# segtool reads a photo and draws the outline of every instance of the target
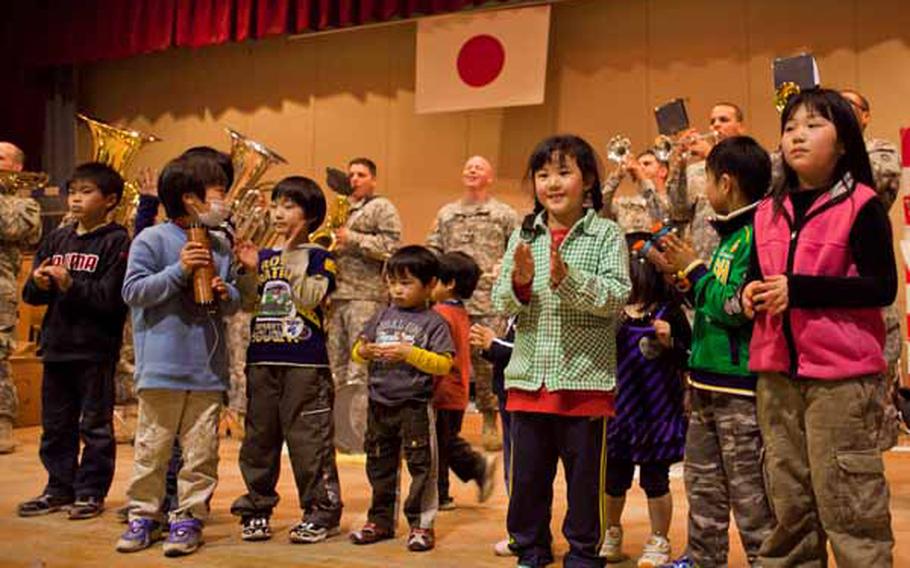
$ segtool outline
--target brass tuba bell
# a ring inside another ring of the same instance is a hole
[[[43,172],[35,172],[4,170],[0,170],[0,194],[13,195],[23,192],[30,192],[34,190],[43,188],[48,184],[49,178],[48,174]]]
[[[270,187],[271,183],[260,183],[260,179],[270,167],[276,164],[287,164],[284,158],[260,142],[253,140],[230,128],[225,128],[231,139],[231,158],[234,170],[234,180],[226,195],[225,201],[231,210],[231,217],[235,226],[235,236],[238,241],[244,240],[252,242],[259,247],[270,247],[277,243],[278,237],[271,224],[268,203],[264,198],[263,191]]]
[[[128,170],[137,153],[145,144],[160,141],[159,137],[127,128],[114,126],[91,118],[78,112],[76,117],[84,122],[89,129],[92,141],[92,160],[109,166],[125,178]],[[122,225],[128,225],[135,213],[139,198],[139,185],[136,180],[125,180],[123,197],[112,213],[112,219]]]

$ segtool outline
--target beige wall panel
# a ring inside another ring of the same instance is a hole
[[[686,97],[691,125],[702,133],[708,130],[707,118],[714,103],[722,100],[748,107],[748,73],[743,63],[747,55],[748,44],[745,32],[745,0],[722,2],[710,0],[696,0],[685,2],[669,2],[662,0],[651,0],[647,2],[649,22],[648,34],[649,48],[649,95],[651,108],[676,97]],[[652,115],[647,127],[651,136],[656,135],[656,125]]]
[[[653,122],[648,94],[648,27],[646,2],[599,2],[585,1],[557,6],[554,28],[556,40],[551,61],[557,81],[552,89],[556,107],[558,132],[574,132],[586,138],[605,159],[607,142],[614,136],[621,134],[630,138],[636,150],[645,148],[652,141],[651,126]],[[624,193],[633,191],[630,184],[619,191]],[[613,164],[605,161],[605,168],[613,168]],[[589,104],[576,104],[585,99]]]
[[[232,110],[245,116],[246,125],[242,128],[234,127],[247,136],[264,144],[289,161],[287,165],[276,165],[265,174],[265,179],[276,181],[288,175],[306,175],[322,182],[324,178],[323,169],[314,163],[313,148],[314,124],[314,103],[316,90],[318,50],[298,42],[288,42],[284,40],[271,40],[250,45],[248,73],[234,79],[243,82],[245,86],[253,86],[256,98],[240,101]]]

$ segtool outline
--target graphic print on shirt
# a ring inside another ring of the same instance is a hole
[[[54,254],[51,258],[51,264],[57,266],[61,265],[71,272],[86,272],[93,273],[97,268],[100,257],[96,254],[92,254],[73,252],[62,254]]]
[[[311,337],[313,332],[310,326],[306,325],[305,319],[318,328],[322,325],[320,316],[311,310],[298,311],[293,299],[287,271],[279,253],[260,262],[259,280],[261,284],[261,298],[258,312],[254,321],[251,341],[258,343],[296,343],[306,341]]]

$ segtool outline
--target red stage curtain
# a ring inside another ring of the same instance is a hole
[[[455,11],[487,5],[527,2],[529,0],[55,0],[34,0],[22,25],[32,30],[26,51],[32,65],[76,64],[106,59],[115,59],[177,47],[197,47],[288,34],[295,34]]]

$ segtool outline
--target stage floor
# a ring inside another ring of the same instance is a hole
[[[514,559],[493,556],[492,543],[505,536],[506,497],[500,482],[492,498],[483,505],[476,504],[476,488],[453,480],[453,493],[458,507],[453,511],[440,513],[437,522],[437,549],[427,553],[409,553],[404,546],[404,519],[399,520],[399,538],[370,546],[356,547],[347,541],[347,532],[364,522],[369,502],[369,489],[361,457],[339,456],[339,464],[345,508],[341,535],[316,545],[289,545],[286,534],[299,515],[290,467],[285,457],[279,490],[283,498],[273,518],[274,539],[263,543],[246,543],[240,540],[238,520],[227,512],[231,501],[244,491],[237,464],[239,442],[229,439],[222,440],[219,485],[213,501],[213,514],[205,530],[206,544],[199,552],[184,559],[165,559],[158,544],[143,552],[125,555],[114,552],[114,544],[125,526],[116,521],[113,511],[125,503],[125,491],[132,465],[132,447],[118,446],[117,471],[104,516],[86,521],[68,521],[63,513],[28,519],[16,517],[16,503],[41,492],[46,477],[37,455],[38,427],[15,430],[20,446],[16,453],[0,457],[0,566],[47,567],[87,566],[148,567],[167,565],[211,566],[220,568],[261,566],[354,567],[502,567],[514,565]],[[892,451],[886,455],[886,467],[891,484],[893,525],[896,537],[895,566],[910,566],[910,453]],[[646,501],[637,487],[630,493],[624,518],[626,552],[636,557],[648,535]],[[686,505],[680,467],[676,466],[671,474],[676,509],[671,534],[674,554],[684,549]],[[556,493],[553,524],[556,555],[561,556],[567,548],[559,531],[564,511],[564,484],[560,476]],[[735,530],[731,532],[730,567],[746,565]],[[466,421],[467,437],[476,444],[479,418],[472,414]],[[612,566],[623,568],[636,565],[633,559]]]

